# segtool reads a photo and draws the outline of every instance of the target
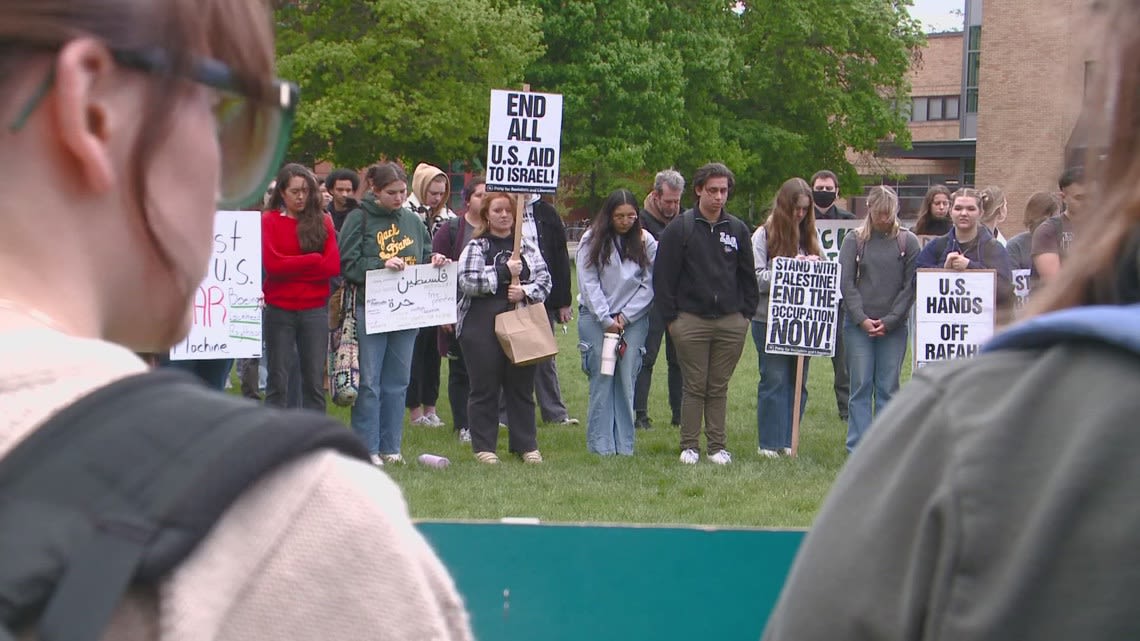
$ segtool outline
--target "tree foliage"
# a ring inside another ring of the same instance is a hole
[[[278,64],[281,75],[301,84],[302,96],[291,153],[293,158],[311,161],[321,159],[352,167],[364,166],[383,156],[432,161],[444,166],[448,161],[482,155],[486,137],[489,88],[520,84],[525,67],[542,54],[541,35],[534,28],[539,16],[531,9],[511,2],[487,2],[483,0],[324,0],[320,2],[280,2],[277,7]]]
[[[386,0],[280,1],[277,10],[280,73],[302,83],[302,102],[294,151],[299,158],[320,158],[358,167],[383,155],[438,162],[484,157],[489,90],[531,84],[533,90],[564,94],[561,173],[571,193],[592,209],[612,187],[629,186],[643,192],[653,171],[674,165],[686,175],[708,161],[723,161],[738,174],[735,212],[761,208],[784,179],[827,167],[841,175],[846,193],[857,191],[857,177],[845,154],[874,150],[881,140],[909,143],[905,117],[892,106],[907,101],[907,74],[923,41],[920,25],[906,12],[911,0],[675,0],[666,4],[650,0],[421,0],[412,4]]]

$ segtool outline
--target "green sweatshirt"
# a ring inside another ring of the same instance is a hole
[[[364,285],[366,271],[384,268],[386,261],[394,257],[400,257],[409,265],[430,263],[432,253],[430,236],[425,225],[416,214],[404,207],[394,210],[383,209],[377,202],[372,193],[365,195],[360,207],[349,213],[338,236],[342,275],[349,281],[359,285]]]

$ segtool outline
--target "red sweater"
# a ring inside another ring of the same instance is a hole
[[[335,230],[331,217],[324,215],[327,238],[322,252],[301,253],[297,232],[297,221],[277,209],[262,214],[262,257],[265,274],[263,290],[266,303],[279,308],[296,311],[316,308],[325,306],[330,292],[329,280],[340,274],[340,260]]]

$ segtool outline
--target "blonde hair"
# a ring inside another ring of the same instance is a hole
[[[981,197],[979,205],[982,210],[982,215],[980,223],[987,228],[995,227],[999,224],[1004,221],[1005,217],[1002,212],[1008,213],[1007,202],[1006,198],[1002,190],[998,187],[994,186],[990,186],[981,191]]]
[[[868,213],[862,224],[855,232],[858,239],[865,242],[870,238],[873,226],[873,217],[875,213],[880,213],[884,211],[890,211],[892,218],[892,225],[887,237],[894,238],[899,233],[900,223],[898,218],[899,206],[899,200],[897,194],[890,186],[880,185],[872,188],[867,197],[867,205]]]

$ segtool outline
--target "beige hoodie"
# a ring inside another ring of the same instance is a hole
[[[411,193],[408,199],[408,207],[420,217],[431,228],[437,218],[442,220],[457,217],[448,207],[451,197],[450,182],[447,178],[447,174],[439,168],[426,163],[419,163],[413,174]],[[445,193],[441,202],[432,212],[426,212],[419,210],[426,200],[428,185],[439,176],[445,176]]]
[[[157,590],[131,592],[121,605],[103,639],[122,641],[177,641],[270,639],[343,640],[471,640],[468,616],[449,574],[411,522],[399,489],[381,470],[330,452],[319,452],[284,466],[253,486],[235,502],[200,546]],[[101,386],[145,370],[144,364],[132,353],[111,343],[70,337],[0,310],[0,457],[58,410]]]

